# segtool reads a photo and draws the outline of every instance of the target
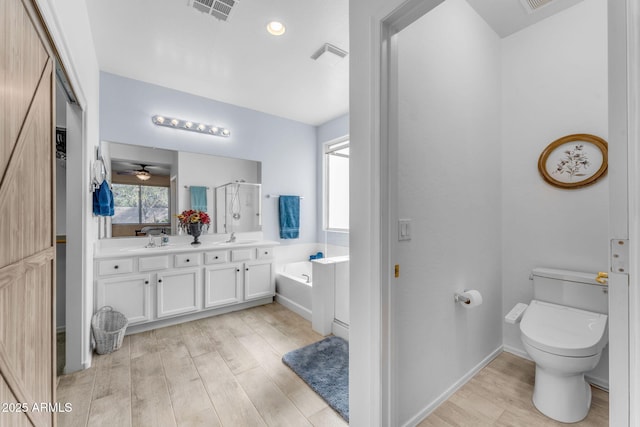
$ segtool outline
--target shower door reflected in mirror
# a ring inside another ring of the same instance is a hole
[[[261,185],[256,183],[236,182],[232,182],[216,188],[216,233],[244,232],[261,231]]]

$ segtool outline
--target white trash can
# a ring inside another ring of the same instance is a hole
[[[125,315],[115,310],[110,306],[104,306],[93,315],[91,323],[93,335],[96,346],[96,352],[99,354],[106,354],[111,353],[117,350],[121,347],[122,343],[128,323],[128,320]]]

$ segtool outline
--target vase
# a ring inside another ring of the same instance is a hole
[[[194,238],[193,242],[191,242],[191,245],[200,245],[201,243],[198,239],[202,232],[202,223],[198,222],[196,223],[190,223],[187,230],[189,234],[193,236]]]

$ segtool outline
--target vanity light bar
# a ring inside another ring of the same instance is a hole
[[[184,130],[221,137],[230,137],[230,132],[228,129],[216,126],[179,119],[157,115],[152,116],[152,122],[157,125]]]

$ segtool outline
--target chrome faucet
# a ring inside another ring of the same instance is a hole
[[[304,277],[306,277],[306,283],[310,283],[310,275],[304,274],[301,275]]]
[[[144,247],[147,248],[154,248],[157,246],[153,235],[149,234],[149,239],[148,244]]]
[[[225,242],[227,243],[231,243],[236,241],[235,233],[233,232],[232,232],[229,238],[230,239]]]

